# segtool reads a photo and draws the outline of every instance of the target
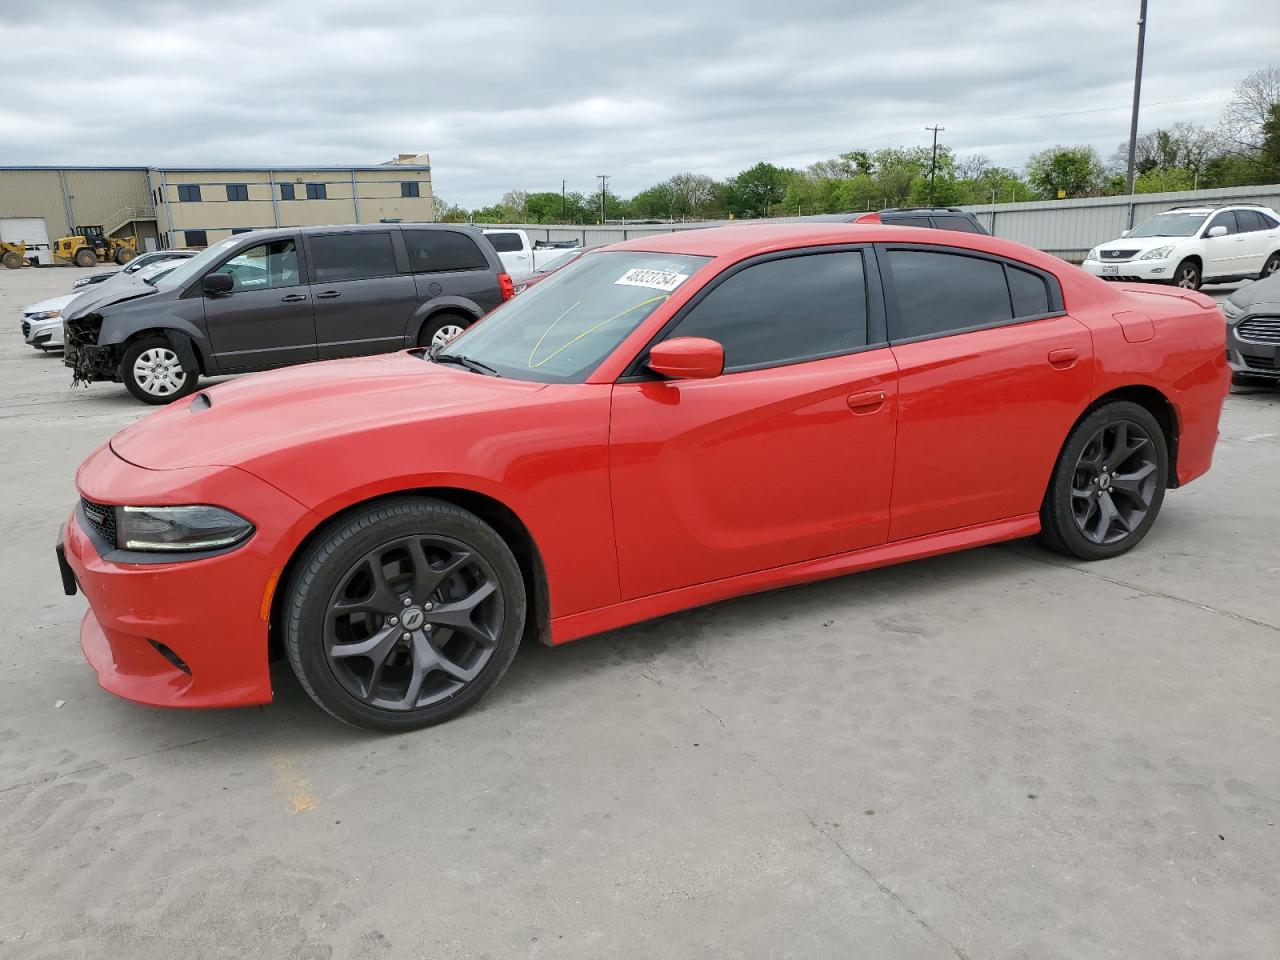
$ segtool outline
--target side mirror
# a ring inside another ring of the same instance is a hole
[[[654,372],[671,379],[708,379],[718,377],[724,370],[724,351],[722,345],[714,340],[698,337],[676,337],[657,344],[650,350],[647,366]]]
[[[1121,232],[1120,237],[1123,238],[1128,236],[1130,232],[1130,230],[1126,229]]]
[[[1218,225],[1210,228],[1207,234],[1208,237],[1219,237],[1227,235],[1227,227],[1223,225]]]
[[[223,273],[210,273],[203,278],[202,288],[205,295],[212,296],[226,295],[232,292],[235,282],[231,275]]]

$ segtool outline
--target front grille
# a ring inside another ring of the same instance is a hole
[[[1280,370],[1280,364],[1274,356],[1268,357],[1253,355],[1242,353],[1241,355],[1243,360],[1248,367],[1259,370],[1274,371]]]
[[[97,503],[81,497],[81,512],[94,531],[104,538],[113,549],[117,547],[117,539],[114,507]]]
[[[1139,251],[1135,249],[1133,250],[1104,250],[1100,251],[1100,257],[1104,260],[1127,260],[1133,258]]]
[[[29,321],[24,319],[21,324],[22,333],[24,338],[25,339],[29,338],[30,334],[31,325]]]
[[[1255,317],[1244,320],[1236,327],[1239,338],[1246,340],[1261,343],[1280,343],[1280,316],[1275,317]]]

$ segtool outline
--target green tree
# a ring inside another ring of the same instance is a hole
[[[1057,199],[1061,191],[1067,197],[1098,195],[1104,184],[1104,169],[1096,150],[1090,145],[1070,146],[1056,145],[1032,156],[1027,162],[1027,183],[1045,199]]]
[[[786,194],[787,186],[797,174],[766,162],[761,162],[737,174],[727,185],[726,198],[730,209],[737,217],[769,217],[776,205],[780,204]]]
[[[1267,118],[1262,126],[1262,141],[1260,149],[1260,157],[1266,182],[1274,182],[1280,179],[1280,104],[1276,104],[1269,109]]]
[[[1184,191],[1195,189],[1196,174],[1188,169],[1176,167],[1155,167],[1135,177],[1134,192],[1139,194]],[[1123,179],[1120,186],[1123,188]]]

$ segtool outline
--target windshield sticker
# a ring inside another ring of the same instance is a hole
[[[669,293],[673,291],[689,277],[685,274],[676,272],[642,268],[632,268],[616,281],[614,285],[623,285],[643,287],[661,290]]]

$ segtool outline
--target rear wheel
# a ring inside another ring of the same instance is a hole
[[[442,347],[462,333],[473,322],[470,318],[451,313],[432,316],[423,326],[419,334],[418,342],[420,347]]]
[[[418,728],[449,720],[472,706],[499,681],[513,659],[523,631],[526,602],[523,578],[512,552],[494,529],[470,512],[433,498],[403,497],[375,503],[352,513],[315,542],[300,560],[288,586],[281,623],[288,658],[303,687],[321,707],[339,719],[356,726],[391,732]]]
[[[3,254],[0,260],[4,267],[12,270],[21,268],[22,264],[22,258],[17,252],[10,251]]]
[[[1055,551],[1089,561],[1121,555],[1141,541],[1154,522],[1162,504],[1168,473],[1168,451],[1163,431],[1151,413],[1139,405],[1123,400],[1103,405],[1081,421],[1071,432],[1060,454],[1041,511],[1041,542]]]
[[[1181,262],[1175,271],[1173,281],[1174,285],[1189,289],[1196,290],[1200,288],[1202,280],[1200,266],[1193,260],[1188,259]]]
[[[144,403],[156,405],[167,404],[188,395],[196,389],[199,372],[185,370],[177,353],[166,337],[157,335],[143,338],[127,347],[121,362],[120,376],[129,392]]]
[[[95,266],[99,263],[96,253],[92,250],[87,248],[81,248],[74,256],[74,262],[78,267],[87,268]]]
[[[1270,256],[1266,261],[1259,276],[1259,279],[1264,279],[1277,273],[1280,269],[1280,250]]]

